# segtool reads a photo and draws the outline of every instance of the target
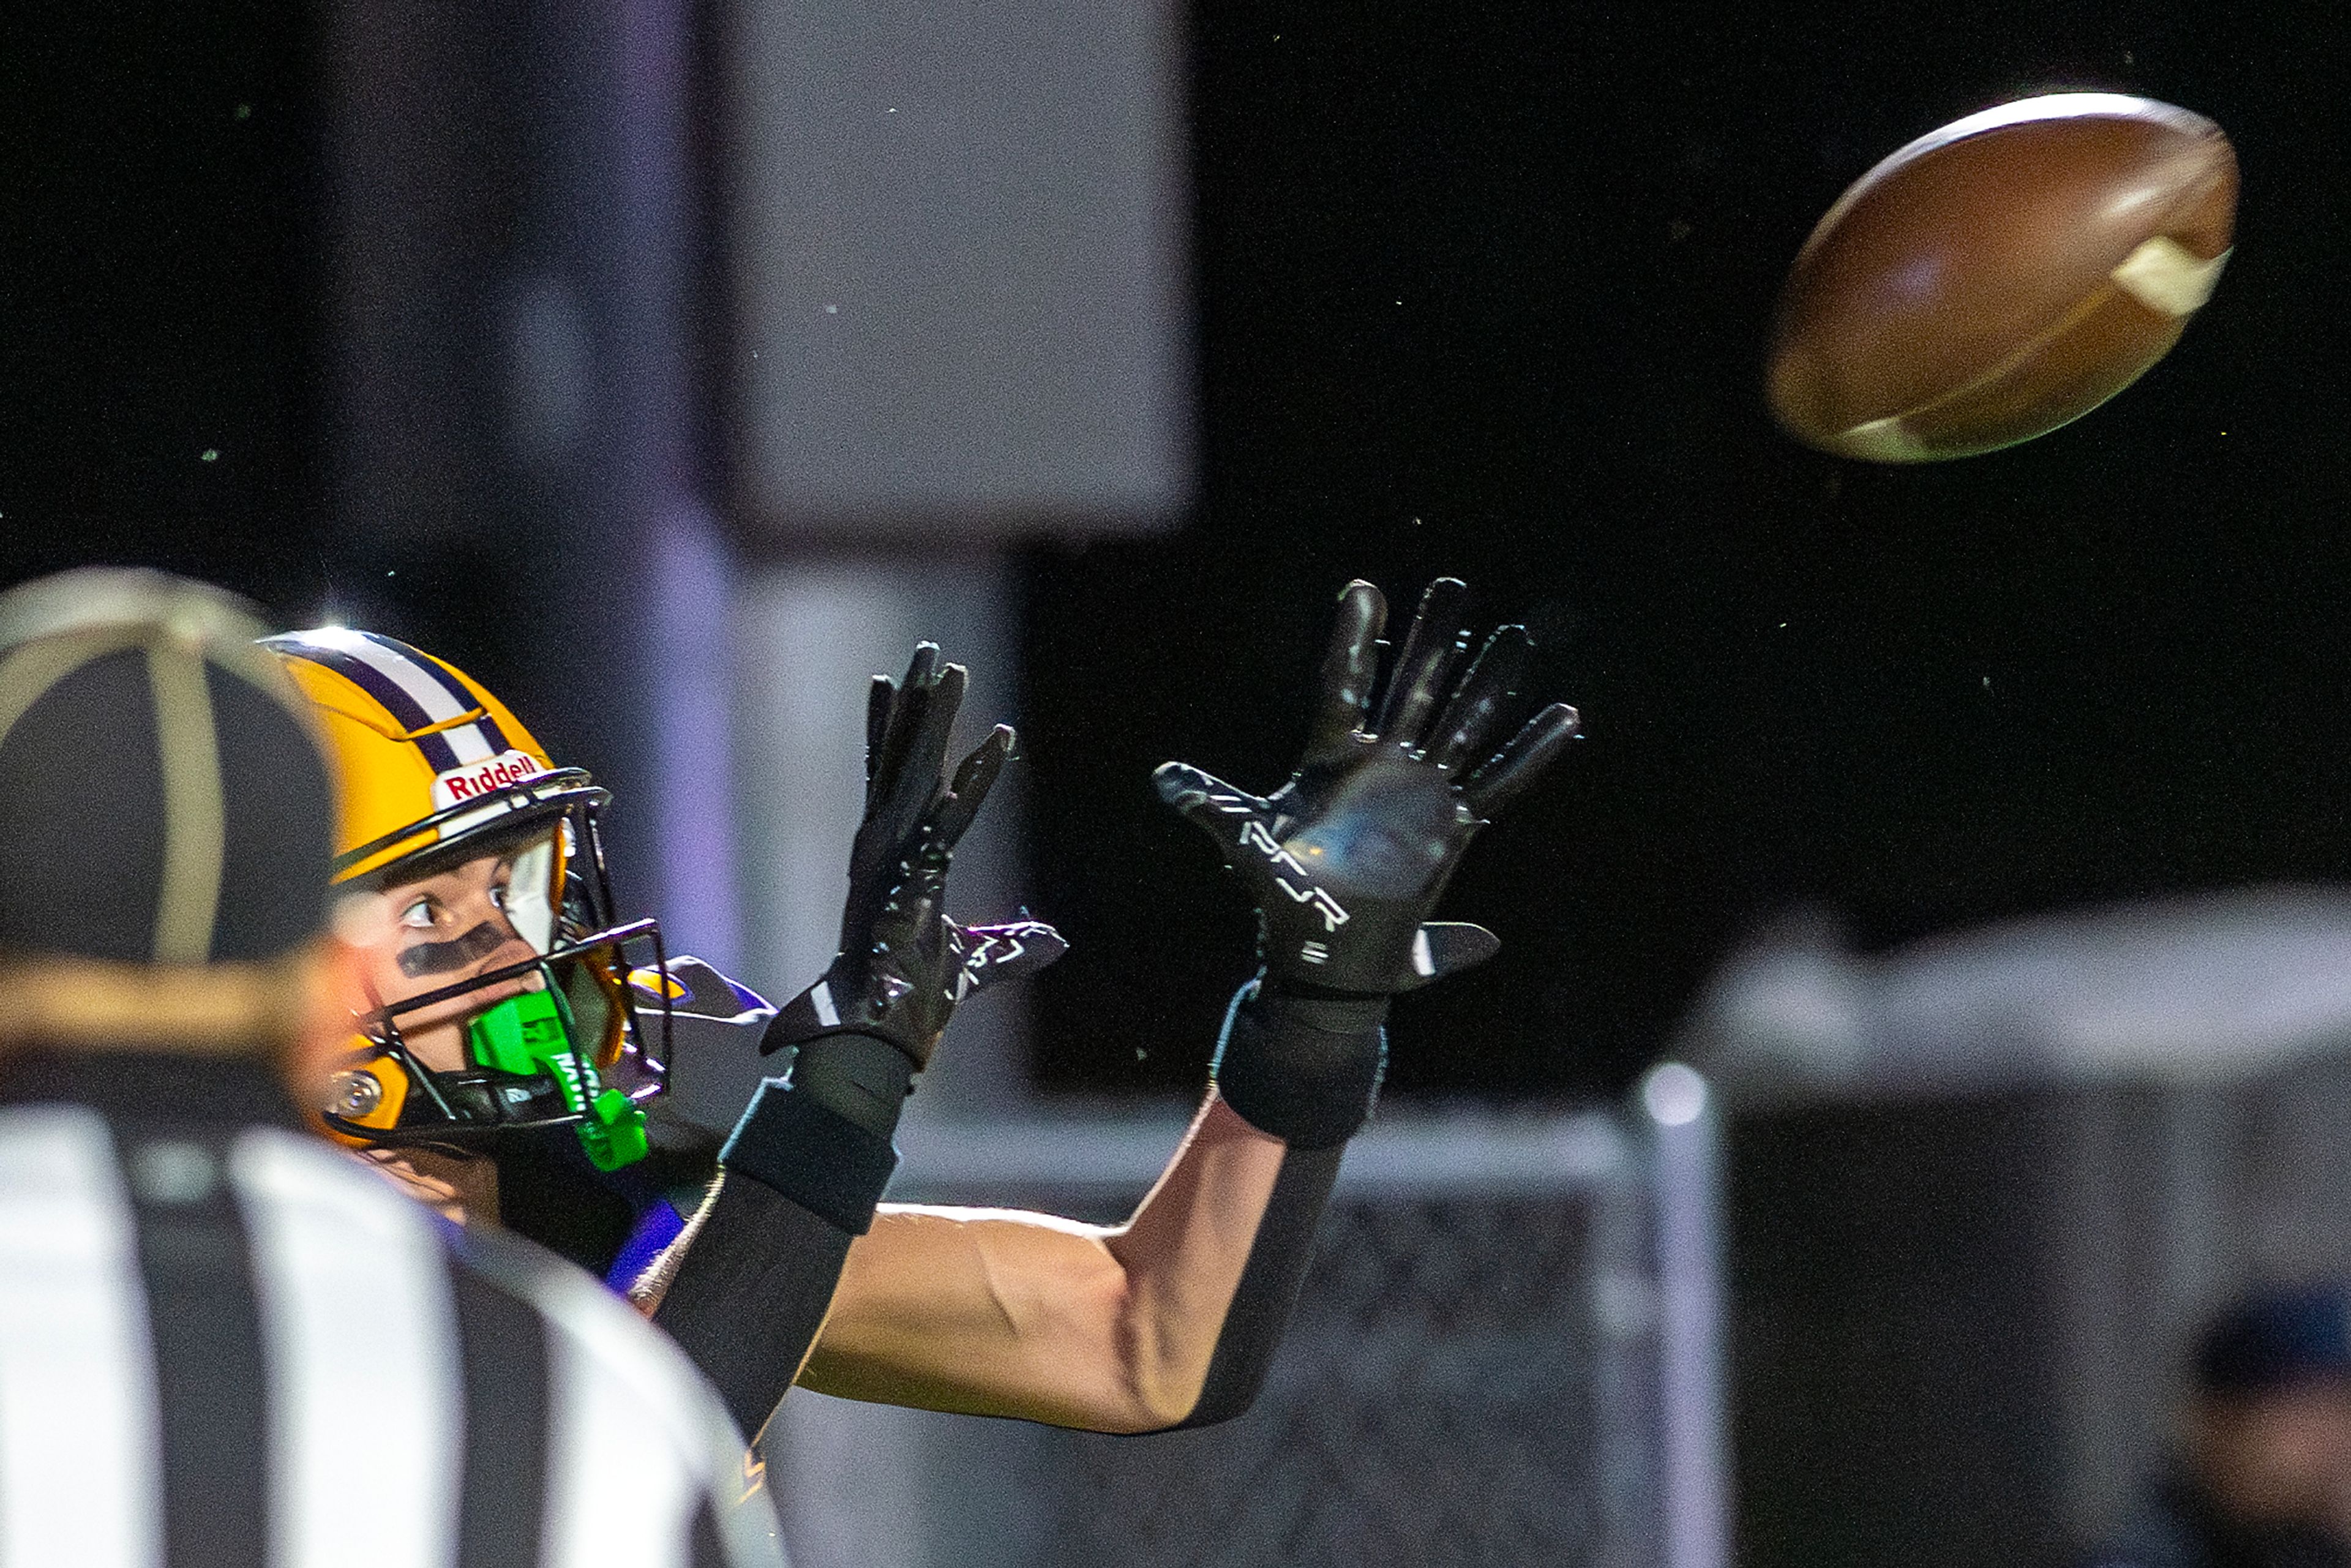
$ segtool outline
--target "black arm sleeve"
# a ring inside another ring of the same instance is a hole
[[[723,1173],[717,1192],[686,1246],[653,1320],[672,1335],[717,1390],[731,1415],[747,1434],[757,1434],[789,1387],[821,1327],[852,1239],[866,1230],[897,1159],[888,1136],[834,1111],[810,1092],[777,1080],[763,1084],[720,1156]]]
[[[1236,996],[1211,1074],[1232,1110],[1260,1130],[1284,1138],[1289,1145],[1224,1321],[1198,1401],[1178,1427],[1215,1425],[1245,1413],[1260,1391],[1303,1287],[1320,1223],[1340,1169],[1345,1142],[1371,1114],[1384,1072],[1385,998],[1310,998],[1253,981]]]
[[[1341,1163],[1343,1146],[1324,1149],[1287,1151],[1223,1324],[1198,1403],[1177,1428],[1215,1425],[1246,1413],[1260,1391],[1296,1304],[1312,1254],[1313,1241]]]
[[[1209,1074],[1228,1106],[1260,1131],[1283,1139],[1294,1149],[1311,1150],[1340,1146],[1371,1116],[1384,1073],[1386,997],[1309,993],[1301,987],[1275,985],[1262,978],[1245,984],[1233,998]]]
[[[717,1391],[729,1413],[747,1434],[757,1434],[790,1385],[828,1311],[853,1235],[752,1179],[731,1174],[725,1177],[655,1315],[655,1322],[672,1335]]]

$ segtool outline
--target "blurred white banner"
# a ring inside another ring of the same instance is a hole
[[[1010,0],[993,5],[737,0],[722,8],[731,124],[726,241],[734,319],[722,353],[738,474],[734,509],[750,528],[776,538],[974,536],[1147,527],[1171,520],[1191,499],[1191,383],[1183,12],[1173,5],[1083,5],[1059,0]]]
[[[2298,1059],[2351,1049],[2351,893],[2330,888],[2276,886],[2034,918],[1936,939],[1866,958],[1845,952],[1828,921],[1796,919],[1771,929],[1724,969],[1687,1024],[1681,1049],[1742,1102],[1969,1092],[2038,1082],[2128,1081],[2211,1083],[2274,1071]]]

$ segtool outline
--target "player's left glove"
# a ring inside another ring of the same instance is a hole
[[[877,675],[869,693],[866,812],[852,845],[839,953],[821,978],[783,1008],[762,1041],[766,1052],[849,1032],[887,1041],[917,1071],[926,1065],[955,1008],[965,997],[998,982],[1039,970],[1066,952],[1066,944],[1050,925],[1031,919],[980,927],[960,925],[946,913],[946,881],[954,850],[981,807],[1016,742],[1013,729],[1001,724],[946,778],[946,744],[967,682],[963,665],[940,665],[935,644],[920,643],[902,685]]]
[[[897,1160],[892,1136],[916,1072],[927,1064],[956,1005],[975,990],[1045,967],[1067,948],[1050,925],[1027,920],[997,926],[963,926],[946,914],[946,883],[953,852],[1014,748],[1014,731],[1000,725],[946,777],[946,750],[967,677],[961,665],[941,665],[935,644],[920,643],[902,684],[876,676],[869,697],[864,814],[852,845],[839,951],[821,978],[778,1011],[761,1037],[762,1051],[795,1047],[788,1077],[763,1082],[718,1156],[725,1174],[692,1241],[673,1251],[657,1319],[694,1357],[745,1431],[758,1431],[798,1372],[820,1330],[853,1237],[866,1232]]]
[[[941,664],[935,644],[920,643],[902,684],[876,676],[869,699],[865,812],[852,847],[839,951],[821,978],[782,1008],[762,1033],[762,1052],[794,1047],[789,1077],[765,1082],[719,1155],[722,1167],[755,1179],[847,1234],[862,1233],[897,1159],[891,1140],[915,1074],[928,1063],[955,1007],[972,991],[1043,967],[1067,949],[1050,925],[1026,920],[996,926],[964,926],[946,914],[946,882],[954,849],[979,810],[1014,745],[1013,730],[1000,726],[946,778],[946,747],[967,679],[962,665]]]
[[[1501,805],[1528,785],[1578,730],[1575,709],[1550,704],[1492,756],[1487,754],[1531,648],[1522,627],[1500,627],[1474,656],[1461,621],[1468,590],[1448,578],[1427,589],[1378,708],[1371,705],[1386,605],[1375,587],[1358,580],[1343,591],[1305,753],[1291,779],[1270,798],[1256,798],[1184,763],[1165,763],[1154,775],[1160,795],[1209,835],[1252,894],[1259,915],[1262,974],[1237,1000],[1215,1071],[1225,1099],[1249,1121],[1302,1147],[1324,1146],[1348,1136],[1367,1114],[1384,1061],[1383,1025],[1389,998],[1489,957],[1500,944],[1482,926],[1426,921],[1472,837]]]

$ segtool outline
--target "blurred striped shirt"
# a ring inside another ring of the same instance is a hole
[[[675,1348],[587,1276],[512,1239],[455,1231],[344,1155],[285,1124],[284,1096],[250,1067],[144,1057],[70,1063],[63,1095],[26,1094],[19,1071],[0,1110],[0,1568],[782,1568],[764,1494],[741,1502],[743,1441]],[[96,1082],[144,1092],[83,1093]]]

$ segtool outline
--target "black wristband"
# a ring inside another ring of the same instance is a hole
[[[1384,1071],[1386,997],[1307,997],[1268,985],[1261,978],[1248,983],[1235,995],[1209,1074],[1226,1103],[1249,1124],[1301,1151],[1328,1148],[1347,1141],[1370,1117]]]
[[[913,1061],[898,1046],[881,1037],[853,1030],[822,1034],[796,1047],[789,1075],[794,1089],[885,1141],[893,1136],[916,1071]]]
[[[871,1228],[873,1211],[897,1164],[897,1153],[886,1135],[881,1137],[781,1081],[765,1081],[718,1156],[722,1168],[758,1182],[845,1231],[862,1235]]]

